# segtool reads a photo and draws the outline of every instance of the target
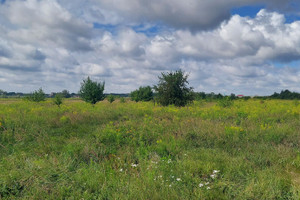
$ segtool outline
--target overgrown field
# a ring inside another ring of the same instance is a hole
[[[96,104],[94,107],[79,100],[68,100],[59,108],[50,101],[39,103],[2,99],[0,103],[0,199],[244,199],[300,199],[300,105],[298,101],[262,100],[236,100],[231,107],[220,107],[214,102],[196,102],[192,105],[182,108],[157,106],[152,103],[118,102],[109,103],[104,101]]]

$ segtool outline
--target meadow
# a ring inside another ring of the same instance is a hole
[[[179,108],[172,106],[164,107],[148,102],[132,102],[128,100],[124,103],[102,101],[93,106],[78,100],[65,100],[60,108],[54,105],[51,100],[39,103],[29,102],[16,99],[0,99],[0,199],[242,199],[300,199],[300,102],[287,100],[235,100],[231,107],[220,107],[216,102],[196,101],[191,105]]]

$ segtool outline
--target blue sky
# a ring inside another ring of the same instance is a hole
[[[231,0],[225,1],[213,0],[209,1],[189,0],[185,1],[177,0],[154,0],[150,1],[142,0],[117,0],[113,1],[75,0],[13,0],[5,1],[1,0],[0,15],[0,89],[8,91],[23,92],[30,92],[41,87],[47,92],[55,92],[66,89],[72,92],[78,92],[82,80],[88,76],[95,80],[106,82],[105,93],[127,93],[141,86],[152,85],[156,84],[160,73],[180,69],[189,73],[189,80],[192,87],[197,91],[212,92],[226,94],[232,93],[250,95],[268,95],[285,89],[300,92],[300,3],[296,0]]]
[[[255,17],[258,12],[262,9],[265,9],[265,6],[263,5],[256,5],[254,6],[245,6],[233,8],[231,10],[231,14],[234,15],[239,15],[243,17],[248,17],[246,16],[253,18]]]

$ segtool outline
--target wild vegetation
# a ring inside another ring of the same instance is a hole
[[[135,90],[130,93],[131,100],[138,102],[141,101],[149,101],[153,100],[153,92],[151,87],[149,86],[142,87],[142,85],[139,89]]]
[[[185,107],[167,106],[163,107],[149,102],[115,101],[111,103],[104,101],[98,102],[94,106],[77,99],[65,99],[59,108],[49,99],[39,103],[10,99],[0,99],[0,199],[300,199],[300,106],[297,100],[235,100],[230,103],[222,103],[202,101],[196,101]]]
[[[156,99],[158,103],[164,106],[172,105],[179,106],[184,106],[190,103],[194,100],[194,97],[193,88],[189,87],[188,86],[189,83],[187,79],[188,79],[188,75],[186,75],[183,71],[179,70],[174,72],[163,73],[158,77],[159,81],[157,85],[154,86],[154,89],[157,93],[157,99]]]
[[[81,86],[79,92],[80,97],[86,102],[93,104],[95,104],[99,101],[101,101],[105,98],[104,91],[105,84],[103,81],[102,83],[100,82],[92,81],[89,76],[88,78],[82,81]]]

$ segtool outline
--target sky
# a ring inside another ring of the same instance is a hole
[[[96,81],[105,81],[105,93],[128,93],[142,86],[155,85],[162,72],[168,72],[181,69],[189,75],[189,86],[193,87],[195,91],[211,92],[225,94],[268,95],[287,89],[300,93],[300,0],[150,0],[4,0],[0,0],[0,89],[7,91],[22,92],[31,92],[42,87],[46,93],[61,91],[65,89],[75,93],[79,91],[82,80],[89,76]]]

